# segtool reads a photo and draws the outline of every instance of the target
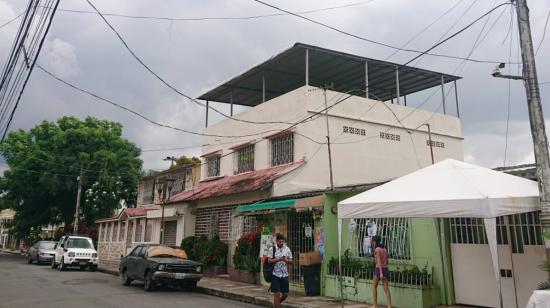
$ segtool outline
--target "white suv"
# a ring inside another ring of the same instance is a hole
[[[66,235],[61,237],[61,238],[54,248],[56,252],[51,267],[53,268],[57,268],[61,271],[65,270],[68,266],[78,266],[82,271],[87,267],[92,271],[97,270],[98,264],[98,255],[95,249],[92,241],[89,237],[81,236]]]

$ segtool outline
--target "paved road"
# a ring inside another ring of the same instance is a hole
[[[135,282],[130,287],[122,286],[117,277],[107,274],[96,272],[81,272],[76,270],[61,272],[52,269],[46,265],[28,265],[22,257],[0,253],[0,307],[69,307],[73,308],[88,307],[152,307],[156,308],[167,307],[192,307],[196,308],[209,307],[257,307],[251,305],[197,293],[175,290],[161,290],[150,293],[143,290],[143,285]]]

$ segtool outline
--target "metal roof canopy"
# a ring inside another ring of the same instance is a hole
[[[247,106],[255,106],[307,84],[318,87],[331,85],[335,91],[346,93],[353,93],[359,96],[364,96],[367,88],[369,97],[376,100],[387,101],[399,97],[404,96],[430,88],[458,80],[460,77],[379,60],[372,59],[296,42],[294,46],[205,93],[197,98],[203,100]],[[306,73],[306,61],[308,65],[308,73]],[[397,83],[397,68],[399,82]],[[368,75],[368,83],[365,81]],[[399,92],[396,85],[399,84]]]

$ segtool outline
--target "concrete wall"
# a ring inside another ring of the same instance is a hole
[[[463,143],[459,118],[455,117],[363,98],[327,90],[328,107],[342,99],[347,98],[329,110],[329,126],[332,145],[332,159],[335,186],[341,186],[390,180],[431,164],[427,127],[420,125],[426,122],[431,125],[432,139],[438,145],[433,147],[435,162],[446,158],[463,159]],[[316,113],[323,110],[325,98],[323,90],[308,86],[304,86],[235,116],[240,119],[259,121],[277,121],[293,123],[308,116],[316,116],[311,120],[294,127],[295,160],[304,159],[307,164],[274,182],[273,196],[282,196],[309,190],[322,189],[329,186],[329,173],[326,140],[326,118],[322,116],[317,117]],[[204,137],[203,154],[220,151],[222,155],[220,175],[233,175],[235,170],[235,159],[231,147],[250,141],[257,142],[255,146],[255,170],[269,168],[269,141],[263,137],[287,128],[292,124],[252,124],[228,120],[224,120],[205,129],[204,134],[225,135],[248,135],[262,132],[256,136],[228,138],[214,137]],[[400,141],[383,138],[379,137],[380,133],[398,135]],[[353,128],[354,133],[344,132],[344,126]],[[203,168],[203,178],[207,174]]]

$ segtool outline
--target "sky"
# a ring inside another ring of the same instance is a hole
[[[397,63],[405,63],[416,55],[409,52],[399,52],[347,36],[290,15],[249,19],[195,20],[177,21],[106,16],[136,54],[156,72],[184,93],[196,97],[219,84],[299,42]],[[205,109],[169,89],[140,66],[97,14],[68,12],[64,10],[93,11],[86,0],[63,0],[37,63],[65,80],[137,111],[158,122],[194,131],[201,131],[204,127]],[[414,64],[422,68],[461,76],[458,87],[465,161],[487,167],[509,166],[534,162],[532,142],[523,82],[491,77],[494,64],[469,62],[439,57],[426,56]],[[343,7],[303,15],[348,32],[392,45],[424,50],[470,23],[501,2],[488,0],[392,0],[346,1],[326,0],[308,1],[268,0],[270,4],[295,12],[300,12],[351,4]],[[162,170],[168,167],[167,156],[200,155],[201,137],[153,125],[127,112],[73,90],[53,79],[36,69],[30,79],[10,129],[30,129],[44,120],[52,121],[67,115],[83,118],[90,116],[122,123],[124,127],[123,136],[143,149],[144,169]],[[176,18],[239,17],[280,13],[253,0],[160,0],[89,0],[103,13]],[[520,62],[516,20],[510,6],[504,6],[459,35],[435,49],[436,53],[465,57],[473,50],[470,58],[507,62]],[[544,28],[550,9],[550,0],[529,0],[533,41],[536,48],[542,42],[536,58],[539,82],[550,81],[550,24],[542,41]],[[0,29],[0,66],[4,66],[19,23],[19,19]],[[0,25],[21,13],[28,2],[24,0],[0,0]],[[550,114],[550,83],[540,85],[546,120]],[[409,107],[421,104],[431,92],[427,91],[408,98]],[[422,108],[435,111],[441,102],[436,94]],[[515,64],[506,66],[502,73],[518,75],[522,68]],[[213,104],[216,108],[229,113],[229,105]],[[222,119],[210,112],[210,124]],[[239,107],[236,112],[246,109]]]

